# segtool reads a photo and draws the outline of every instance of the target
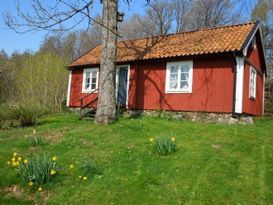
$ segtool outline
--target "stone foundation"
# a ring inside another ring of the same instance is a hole
[[[124,114],[125,117],[140,116],[146,116],[157,117],[166,119],[183,120],[190,120],[194,122],[196,121],[199,122],[205,122],[217,124],[245,124],[243,125],[249,124],[253,124],[253,118],[250,116],[241,116],[237,118],[233,118],[232,114],[218,113],[214,113],[194,112],[179,112],[169,111],[149,110],[127,110]]]

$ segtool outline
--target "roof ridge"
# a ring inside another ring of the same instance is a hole
[[[229,25],[225,25],[209,28],[204,28],[198,29],[187,31],[183,31],[175,33],[172,33],[164,35],[158,35],[146,37],[137,38],[131,39],[127,39],[119,41],[117,42],[120,43],[130,41],[135,41],[147,39],[150,39],[158,37],[165,37],[177,35],[191,33],[200,31],[211,30],[221,29],[231,27],[246,26],[244,25],[254,24],[257,22],[255,21],[248,21],[248,22],[236,24]]]

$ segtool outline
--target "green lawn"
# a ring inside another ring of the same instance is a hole
[[[191,204],[273,204],[273,118],[262,118],[255,120],[255,125],[219,125],[160,119],[156,118],[122,119],[109,126],[101,126],[88,121],[80,121],[75,115],[70,114],[61,116],[53,116],[42,119],[39,126],[28,128],[17,128],[0,131],[0,204],[31,204],[35,202],[39,204],[101,204]],[[32,154],[47,153],[58,156],[58,162],[61,168],[54,180],[43,186],[43,191],[39,192],[28,187],[18,175],[16,169],[6,165],[15,149],[20,154],[27,156]],[[150,137],[155,137],[161,135],[169,136],[174,135],[177,140],[177,152],[169,156],[160,156],[152,151],[152,147],[149,141]],[[84,181],[78,179],[81,174],[80,168],[86,160],[91,160],[103,170],[102,177],[98,177]],[[27,136],[32,136],[33,129],[46,140],[46,144],[36,147],[32,147]],[[76,165],[73,169],[68,168],[70,164]]]

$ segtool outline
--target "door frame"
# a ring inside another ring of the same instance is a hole
[[[126,96],[126,108],[128,108],[129,94],[129,88],[130,78],[129,80],[130,76],[130,65],[128,64],[124,65],[120,65],[116,66],[116,94],[115,92],[116,96],[116,105],[117,103],[118,92],[119,82],[119,71],[121,67],[127,67],[127,81]]]

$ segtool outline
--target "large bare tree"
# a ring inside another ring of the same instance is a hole
[[[108,29],[102,28],[102,36],[101,41],[102,51],[100,65],[99,95],[98,104],[96,115],[96,122],[100,123],[105,124],[111,123],[116,117],[116,111],[115,88],[116,64],[116,54],[117,34],[114,32],[117,32],[117,0],[102,0],[103,6],[102,24]]]

